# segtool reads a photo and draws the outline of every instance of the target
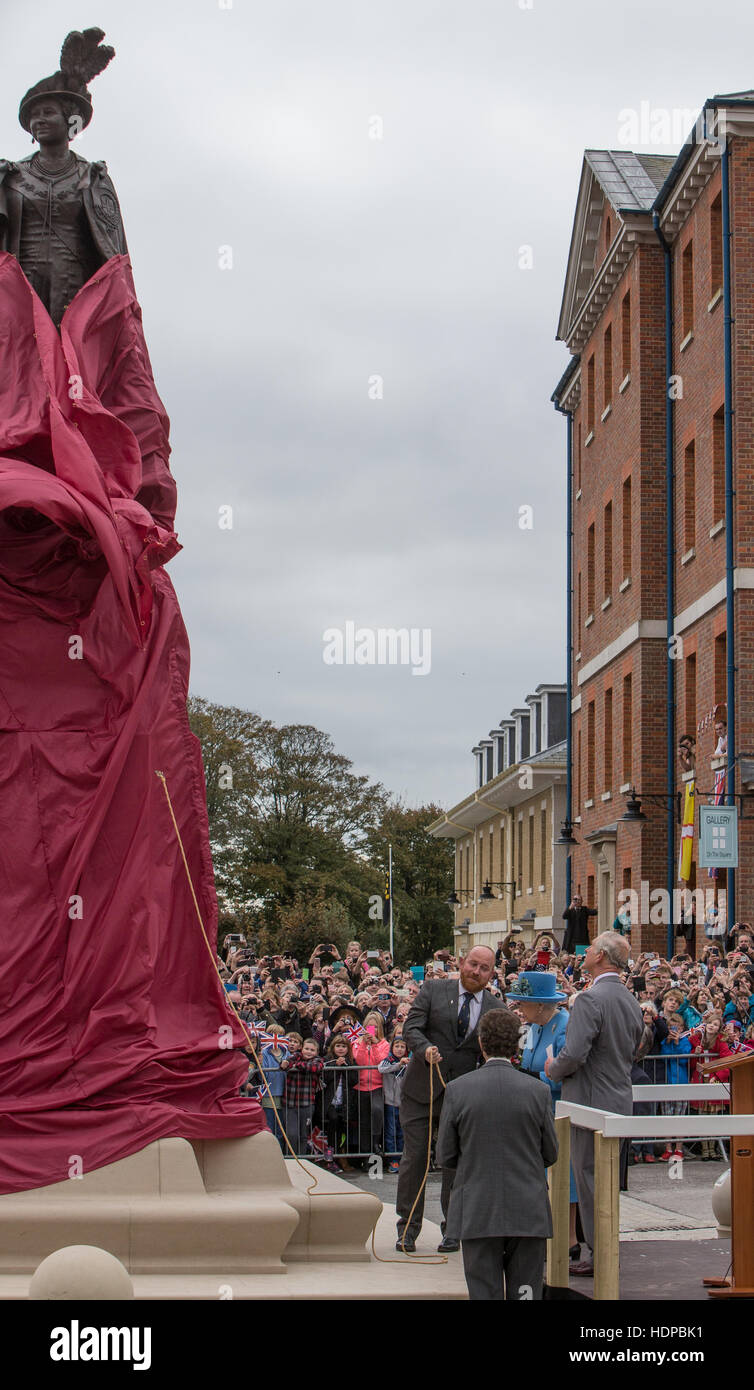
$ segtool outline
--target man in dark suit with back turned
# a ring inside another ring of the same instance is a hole
[[[510,1059],[517,1052],[521,1023],[513,1013],[506,1009],[486,1013],[479,1026],[479,1045],[485,1061],[481,1069],[451,1082],[447,1088],[437,1144],[438,1162],[457,1169],[449,1204],[447,1232],[462,1241],[464,1269],[470,1300],[542,1300],[546,1240],[553,1233],[545,1170],[557,1158],[557,1142],[553,1123],[550,1088],[535,1077],[515,1070]]]
[[[444,1092],[433,1065],[436,1061],[445,1083],[475,1069],[479,1061],[478,1022],[488,1010],[504,1008],[502,1000],[494,998],[485,988],[494,973],[494,952],[487,946],[476,946],[459,962],[460,979],[426,980],[404,1024],[403,1034],[412,1056],[403,1081],[400,1117],[404,1140],[399,1172],[396,1203],[398,1240],[395,1248],[412,1252],[423,1221],[424,1190],[419,1197],[407,1228],[407,1224],[426,1169],[429,1138],[429,1100],[432,1093],[433,1123],[439,1122]],[[458,1240],[444,1235],[453,1171],[443,1169],[441,1194],[443,1240],[439,1248],[442,1252],[459,1250]]]

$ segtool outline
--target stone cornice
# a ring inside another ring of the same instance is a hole
[[[720,163],[721,147],[715,140],[705,140],[695,147],[684,172],[660,216],[660,225],[664,235],[669,242],[673,241],[687,221],[689,215]]]
[[[589,289],[586,297],[564,340],[572,352],[582,352],[623,274],[640,244],[658,244],[648,214],[634,213],[620,214],[624,218],[620,231]]]

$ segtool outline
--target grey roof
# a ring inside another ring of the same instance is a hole
[[[570,380],[575,374],[580,364],[580,353],[576,353],[571,358],[553,392],[550,399],[556,406],[559,406],[561,398],[565,392],[565,388],[570,384]]]
[[[656,155],[639,153],[636,157],[649,175],[657,190],[662,187],[675,160],[675,156]]]
[[[630,151],[586,150],[585,155],[586,162],[593,172],[608,199],[615,208],[630,211],[649,212],[661,186],[674,161],[674,156],[638,155]]]
[[[565,740],[562,741],[549,747],[541,752],[533,755],[524,761],[529,763],[538,765],[545,764],[560,764],[565,763],[566,758],[567,744]]]

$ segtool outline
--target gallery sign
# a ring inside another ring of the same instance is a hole
[[[736,806],[718,805],[708,805],[699,808],[699,867],[738,868],[738,815]]]

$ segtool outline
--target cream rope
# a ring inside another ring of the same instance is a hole
[[[222,981],[216,953],[212,948],[203,921],[187,860],[182,839],[175,815],[165,775],[162,771],[155,770],[155,774],[162,782],[171,818],[178,842],[200,929],[219,980]],[[269,1098],[279,1127],[291,1156],[309,1179],[309,1174],[288,1139],[251,1035],[240,1015],[233,1004],[223,986],[223,994],[227,1005],[232,1011],[246,1037],[257,1068],[262,1077],[264,1087]],[[379,1212],[371,1229],[371,1246],[374,1257],[382,1263],[404,1263],[405,1261],[380,1256],[375,1249],[375,1235]],[[413,1213],[427,1179],[430,1164],[432,1099],[430,1095],[430,1123],[427,1164],[423,1180],[409,1218]],[[435,1264],[447,1263],[447,1257],[411,1255],[403,1250],[405,1259]],[[334,1194],[315,1191],[319,1185],[319,1179],[315,1172],[315,1178],[306,1189],[306,1196],[326,1198]],[[361,1188],[340,1195],[361,1196]]]

